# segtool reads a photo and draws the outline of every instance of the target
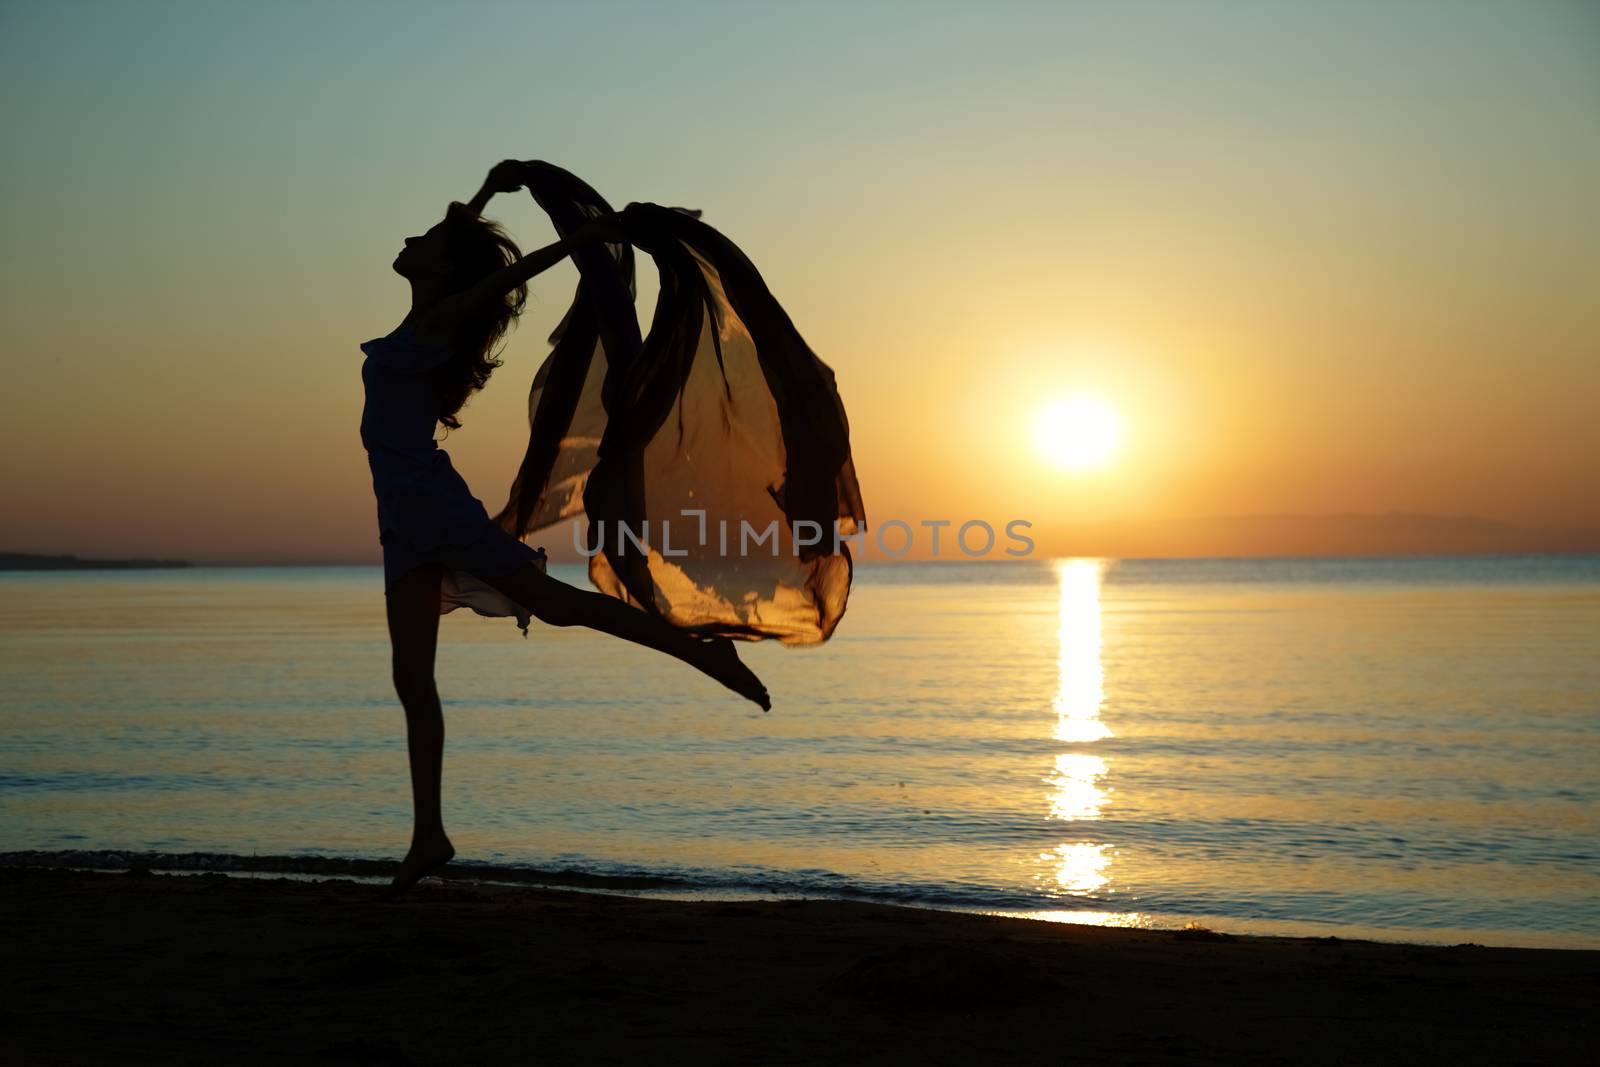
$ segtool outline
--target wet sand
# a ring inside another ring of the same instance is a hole
[[[382,902],[374,886],[351,882],[2,868],[6,1045],[13,1063],[311,1061],[416,1064],[456,1061],[712,1063],[1269,1063],[1568,1062],[1586,1060],[1597,1035],[1589,1016],[1600,992],[1600,952],[1415,946],[1328,939],[1235,938],[1201,932],[1104,929],[842,902],[681,902],[468,883],[424,883],[405,901]]]

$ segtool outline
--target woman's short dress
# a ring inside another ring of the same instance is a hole
[[[366,398],[359,432],[368,455],[376,498],[386,589],[418,566],[434,563],[445,568],[441,588],[440,614],[465,606],[483,617],[513,617],[525,635],[531,617],[528,609],[484,580],[516,572],[531,563],[544,570],[546,553],[514,538],[493,521],[434,440],[439,406],[432,373],[451,357],[448,346],[423,340],[408,325],[359,346],[366,355],[361,372]]]

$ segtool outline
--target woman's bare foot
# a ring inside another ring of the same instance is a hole
[[[448,838],[441,834],[436,838],[430,838],[424,841],[414,839],[410,850],[401,864],[400,869],[383,895],[389,899],[395,899],[405,894],[416,882],[447,864],[455,856],[455,851]]]
[[[770,700],[766,689],[759,679],[739,658],[731,640],[720,635],[697,639],[702,651],[696,665],[707,674],[742,696],[756,703],[765,711],[770,710]]]

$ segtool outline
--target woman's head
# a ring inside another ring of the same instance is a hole
[[[426,283],[442,296],[465,289],[486,275],[520,259],[520,251],[508,235],[494,222],[483,219],[459,202],[452,202],[448,207],[445,217],[421,235],[407,238],[393,265],[395,271],[413,282]]]
[[[395,271],[410,280],[418,291],[427,291],[433,299],[442,299],[467,290],[489,275],[520,260],[522,254],[512,239],[494,222],[480,218],[461,203],[450,203],[445,218],[418,237],[409,237],[393,264]],[[481,389],[500,362],[493,349],[525,306],[526,285],[520,285],[485,304],[482,315],[460,324],[450,337],[455,356],[439,370],[440,421],[453,430],[461,425],[455,416],[472,392]]]

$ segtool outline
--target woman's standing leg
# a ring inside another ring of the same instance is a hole
[[[390,586],[387,596],[387,616],[392,645],[392,668],[394,685],[405,712],[414,809],[414,827],[410,849],[391,885],[391,895],[403,893],[422,877],[450,861],[455,851],[444,831],[441,806],[441,785],[444,724],[434,676],[443,568],[430,564],[414,568]]]

